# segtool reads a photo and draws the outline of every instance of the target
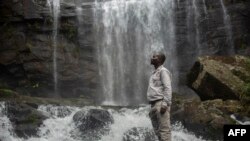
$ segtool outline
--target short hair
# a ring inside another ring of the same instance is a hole
[[[159,53],[157,54],[162,64],[165,62],[166,57],[163,53]]]

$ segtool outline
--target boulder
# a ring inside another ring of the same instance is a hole
[[[110,130],[110,126],[114,121],[113,117],[111,115],[107,110],[99,109],[90,109],[89,111],[83,110],[82,110],[78,112],[73,116],[73,120],[78,128],[82,133],[82,138],[85,140],[96,140],[100,139],[100,136],[105,134],[106,133]]]
[[[230,99],[238,100],[249,101],[250,95],[250,57],[238,56],[205,56],[203,57],[199,57],[192,68],[188,76],[188,86],[192,88],[200,96],[201,100],[217,99],[221,99],[225,100]]]
[[[124,133],[123,141],[156,141],[157,139],[157,138],[154,133],[154,131],[147,128],[141,127],[133,127],[133,128]]]
[[[45,119],[47,119],[48,118],[39,111],[36,111],[38,110],[32,107],[38,107],[33,104],[32,106],[31,106],[24,103],[11,102],[7,102],[7,115],[13,126],[15,134],[19,137],[26,138],[30,137],[31,136],[37,136],[37,133],[38,129],[42,124]]]
[[[191,101],[187,101],[183,102],[182,106],[180,106],[178,111],[172,111],[171,116],[172,121],[173,123],[177,121],[182,123],[185,128],[189,131],[194,133],[195,135],[200,136],[201,136],[206,139],[219,140],[223,138],[223,128],[224,124],[236,124],[236,121],[230,117],[234,114],[241,115],[243,118],[245,114],[244,111],[244,106],[242,106],[240,101],[234,100],[228,100],[224,101],[221,99],[214,99],[216,100],[199,101],[195,100]]]

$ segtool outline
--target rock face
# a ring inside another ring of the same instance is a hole
[[[15,134],[19,137],[26,138],[32,136],[37,136],[37,133],[38,129],[43,122],[47,117],[40,112],[35,109],[34,106],[37,107],[34,104],[30,106],[30,105],[22,103],[10,102],[8,102],[7,105],[7,113],[8,117],[12,124],[14,129]]]
[[[224,57],[220,57],[216,56],[212,57],[206,56],[208,57],[200,57],[193,67],[188,75],[188,85],[197,92],[202,100],[214,99],[219,98],[224,100],[231,99],[249,101],[250,93],[249,89],[250,79],[250,58],[241,56]]]
[[[89,111],[83,110],[76,113],[73,117],[73,119],[78,128],[82,133],[82,138],[85,140],[95,140],[100,139],[100,135],[104,135],[106,133],[110,130],[109,125],[114,122],[114,120],[110,113],[108,111],[100,109],[90,109]]]
[[[0,87],[7,88],[16,89],[16,91],[29,95],[37,96],[50,97],[54,95],[53,64],[53,47],[54,43],[53,38],[53,17],[46,0],[37,1],[29,0],[16,0],[14,1],[4,0],[0,2],[0,21],[2,34],[0,36],[0,41],[2,44],[0,48]],[[96,93],[97,81],[97,70],[93,44],[92,19],[92,9],[86,5],[92,5],[87,3],[83,9],[83,13],[78,13],[85,18],[81,23],[83,27],[80,31],[74,1],[65,1],[61,3],[61,9],[58,27],[57,46],[58,86],[59,94],[63,97],[87,97]],[[81,35],[81,39],[77,37]]]

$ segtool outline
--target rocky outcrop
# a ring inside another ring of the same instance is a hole
[[[194,65],[190,71],[187,78],[189,87],[196,91],[202,101],[198,100],[187,101],[187,100],[184,101],[179,98],[173,99],[175,104],[174,108],[179,110],[173,111],[172,118],[177,121],[181,121],[188,130],[193,131],[196,135],[201,135],[206,138],[223,140],[223,125],[228,124],[243,124],[242,121],[238,121],[235,115],[239,117],[238,119],[249,119],[250,115],[249,103],[250,93],[249,89],[250,79],[250,57],[235,55],[237,56],[209,56],[199,57],[198,61]]]
[[[242,56],[221,57],[217,56],[207,56],[205,57],[200,57],[193,67],[188,75],[188,84],[192,89],[196,91],[202,100],[215,99],[219,98],[224,100],[231,99],[246,101],[249,101],[250,95],[249,87],[250,81],[250,58]]]
[[[33,105],[23,104],[25,103],[8,102],[7,105],[7,115],[12,124],[14,133],[19,137],[26,138],[30,137],[31,136],[37,136],[37,132],[39,127],[41,126],[43,122],[47,117],[40,112],[36,110],[37,109],[33,107],[38,107],[37,105],[31,104]]]
[[[173,97],[173,103],[171,111],[171,120],[172,124],[178,122],[176,123],[181,122],[185,128],[189,131],[194,133],[197,136],[201,136],[205,139],[212,140],[223,140],[223,128],[224,124],[239,124],[233,117],[232,119],[232,115],[238,115],[242,119],[246,118],[250,116],[249,113],[246,113],[246,107],[240,102],[236,100],[228,100],[224,101],[221,99],[208,100],[204,101],[194,100],[187,100],[186,98],[182,97],[175,97],[177,96]]]
[[[89,105],[94,105],[96,104],[93,99],[86,98],[80,97],[82,98],[48,98],[29,96],[25,96],[20,94],[15,91],[8,89],[0,89],[0,101],[7,101],[11,102],[24,103],[32,107],[37,108],[38,105],[49,105],[66,106],[74,106],[81,107]],[[34,106],[35,105],[37,106]]]
[[[27,95],[49,97],[54,96],[53,63],[53,50],[54,46],[53,31],[53,17],[46,0],[37,1],[29,0],[16,0],[14,1],[4,0],[0,2],[0,28],[2,32],[0,36],[0,41],[2,44],[0,48],[0,88],[10,88]],[[63,97],[92,97],[96,93],[96,89],[98,85],[96,80],[98,76],[93,45],[92,24],[92,10],[87,5],[91,5],[91,3],[86,3],[82,13],[76,13],[76,6],[74,1],[63,1],[61,4],[58,26],[57,47],[58,93]],[[81,30],[78,28],[79,22],[77,18],[77,14],[85,18],[81,23]],[[81,40],[78,40],[78,36],[82,36]]]
[[[78,128],[81,132],[82,134],[82,138],[85,140],[95,140],[100,139],[101,135],[107,134],[110,129],[110,127],[109,127],[114,121],[113,117],[112,116],[108,111],[100,109],[90,109],[89,111],[83,110],[78,112],[73,116],[73,120]]]

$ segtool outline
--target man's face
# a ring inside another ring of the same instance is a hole
[[[159,57],[159,56],[155,54],[155,55],[152,56],[151,60],[151,64],[154,65],[158,64],[160,62]]]

